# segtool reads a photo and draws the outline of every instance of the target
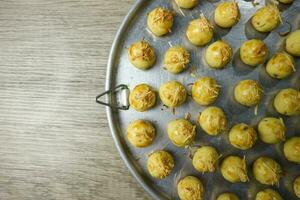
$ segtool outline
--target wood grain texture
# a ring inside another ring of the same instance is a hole
[[[0,174],[0,200],[81,199],[122,199],[126,200],[145,199],[150,199],[146,193],[138,184],[128,171],[117,152],[109,132],[104,108],[95,103],[95,95],[104,90],[106,63],[113,38],[121,22],[135,0],[116,0],[110,1],[100,0],[2,0],[0,4]]]

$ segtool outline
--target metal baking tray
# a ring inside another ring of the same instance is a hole
[[[181,82],[189,89],[189,84],[194,82],[199,77],[207,75],[215,78],[222,86],[220,96],[214,104],[224,109],[229,121],[229,127],[240,122],[244,122],[256,127],[259,120],[265,116],[279,116],[274,110],[272,103],[274,96],[278,90],[289,87],[300,89],[300,58],[296,59],[297,72],[287,79],[279,81],[269,78],[264,69],[264,64],[254,68],[245,67],[239,59],[238,50],[243,42],[254,37],[263,39],[269,48],[269,56],[283,49],[285,38],[282,34],[289,31],[298,29],[300,25],[300,0],[295,0],[291,6],[281,7],[283,24],[269,34],[261,34],[253,33],[249,24],[249,20],[256,10],[266,4],[265,0],[255,0],[258,5],[254,6],[253,1],[237,0],[241,13],[241,18],[238,24],[229,30],[215,29],[214,41],[221,38],[230,43],[234,52],[234,56],[231,62],[222,70],[216,70],[209,68],[203,59],[203,54],[206,47],[195,47],[186,40],[185,32],[189,21],[198,17],[202,12],[211,22],[216,5],[223,0],[200,0],[198,6],[191,10],[180,10],[173,0],[137,0],[123,22],[113,43],[108,63],[106,86],[106,92],[96,98],[107,106],[107,116],[112,135],[121,156],[132,174],[150,195],[155,199],[178,199],[176,188],[176,184],[179,179],[187,175],[194,175],[201,179],[205,187],[205,200],[215,200],[217,195],[222,192],[231,191],[239,195],[242,200],[253,199],[258,190],[268,187],[256,182],[251,172],[252,162],[258,157],[264,155],[270,156],[280,162],[285,172],[285,176],[281,179],[279,187],[273,186],[285,199],[296,199],[292,191],[292,181],[296,175],[300,175],[300,166],[286,161],[282,154],[282,144],[268,145],[258,141],[252,149],[245,151],[237,150],[229,144],[226,133],[213,137],[206,135],[197,124],[197,134],[194,146],[209,144],[214,146],[225,157],[230,154],[246,156],[250,181],[246,183],[231,184],[221,177],[220,172],[202,174],[194,170],[189,156],[191,148],[178,148],[171,143],[166,132],[166,125],[171,120],[184,117],[186,113],[190,113],[192,123],[196,124],[196,116],[205,108],[198,105],[189,97],[186,103],[176,109],[175,113],[165,107],[159,101],[153,109],[142,113],[129,108],[127,99],[129,90],[139,83],[147,83],[158,90],[161,84],[169,80],[177,80]],[[254,79],[260,82],[264,90],[264,97],[259,105],[256,113],[254,108],[247,108],[238,105],[232,98],[232,89],[237,82],[244,79]],[[154,46],[157,56],[157,60],[155,66],[145,72],[132,66],[127,57],[127,49],[130,44],[143,38]],[[146,148],[134,148],[128,141],[126,135],[126,129],[129,123],[137,119],[145,119],[153,122],[157,130],[157,135],[153,144]],[[152,35],[147,29],[146,21],[147,15],[151,10],[159,6],[174,10],[176,15],[171,34],[159,38]],[[148,154],[157,149],[164,149],[172,153],[175,159],[175,167],[171,175],[162,180],[157,180],[149,176],[146,166]],[[172,45],[183,45],[191,52],[191,63],[189,69],[178,75],[174,75],[162,69],[162,60],[164,53]],[[300,117],[282,117],[288,129],[287,138],[300,133]],[[106,103],[99,100],[106,93]],[[196,72],[191,72],[191,68],[196,68]]]

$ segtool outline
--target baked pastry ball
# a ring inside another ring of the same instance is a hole
[[[255,179],[259,182],[263,184],[270,185],[276,185],[278,184],[280,179],[283,175],[283,172],[281,166],[274,160],[268,157],[265,157],[263,156],[257,159],[256,159],[253,165],[253,172]]]
[[[199,104],[205,106],[203,105],[208,105],[213,103],[214,102],[215,102],[219,95],[220,91],[220,87],[217,82],[216,80],[211,77],[203,77],[197,80],[196,80],[192,87],[192,98]]]
[[[295,137],[297,136],[293,137],[292,137],[285,142],[284,145],[284,149],[283,147],[284,154],[287,160],[300,164],[300,137]]]
[[[153,34],[157,36],[162,36],[170,32],[173,25],[173,17],[174,15],[172,11],[159,7],[157,7],[149,13],[147,19],[147,23],[148,27]]]
[[[223,193],[217,197],[217,200],[239,200],[238,196],[233,193]]]
[[[277,28],[280,23],[280,12],[275,4],[269,4],[257,10],[256,12],[251,19],[251,23],[254,28],[255,29],[260,32],[269,32]]]
[[[219,4],[215,10],[214,15],[214,20],[217,25],[223,28],[229,28],[237,24],[240,19],[240,13],[238,4],[234,1],[230,2],[224,2]]]
[[[243,43],[241,47],[240,48],[240,57],[243,62],[244,63],[253,67],[263,63],[266,58],[268,54],[268,48],[266,44],[262,41],[258,39],[252,39]]]
[[[136,86],[135,87],[130,93],[129,98],[129,102],[132,108],[133,108],[138,111],[143,112],[148,110],[155,105],[156,101],[156,92],[152,87],[148,85],[143,83]]]
[[[300,54],[300,29],[298,30],[297,30],[288,35],[287,39],[286,40],[286,51],[292,55],[294,56],[298,56],[299,58]]]
[[[205,16],[200,16],[200,18],[198,19],[193,20],[190,22],[186,32],[186,35],[189,41],[193,44],[197,46],[203,46],[210,42],[212,40],[213,36],[213,27],[210,23],[206,18]]]
[[[197,178],[193,176],[188,176],[180,180],[177,186],[178,195],[180,199],[181,200],[203,200],[204,198],[204,188],[202,182]]]
[[[171,172],[174,167],[174,160],[172,156],[172,155],[165,151],[161,150],[162,151],[157,151],[151,154],[148,159],[147,163],[147,167],[149,172],[152,177],[159,179],[163,179],[167,177]]]
[[[155,52],[152,46],[147,42],[143,40],[141,40],[141,41],[133,43],[129,48],[128,51],[128,57],[131,63],[136,67],[143,70],[147,69],[151,67],[152,67],[155,62],[156,58]]]
[[[213,172],[216,170],[217,166],[218,158],[219,160],[220,156],[216,149],[214,147],[210,146],[204,146],[199,148],[198,148],[193,157],[192,163],[193,165],[196,170],[203,173],[208,172]]]
[[[257,105],[260,101],[261,98],[263,94],[263,90],[261,86],[257,81],[253,80],[242,80],[235,86],[234,91],[234,97],[237,102],[245,106],[247,106],[249,107]]]
[[[278,0],[279,2],[285,4],[289,4],[293,2],[295,0]]]
[[[261,191],[256,194],[255,200],[283,200],[279,193],[272,189],[265,189]]]
[[[232,57],[232,49],[229,44],[223,41],[219,40],[211,44],[206,50],[205,54],[205,58],[207,63],[210,67],[218,69],[222,68],[229,63]]]
[[[223,161],[221,165],[221,173],[224,178],[225,179],[230,182],[232,183],[243,182],[247,182],[248,180],[247,170],[247,166],[245,158],[242,158],[238,156],[227,156]]]
[[[295,194],[299,199],[300,197],[300,176],[298,176],[294,181],[293,185],[293,189]]]
[[[198,4],[198,0],[175,0],[175,1],[180,8],[189,9],[193,8],[194,7]]]
[[[226,129],[227,125],[227,119],[223,110],[217,107],[213,106],[212,106],[203,110],[200,114],[198,118],[198,122],[203,130],[208,134],[214,136],[219,134]]]
[[[169,106],[167,107],[174,108],[180,106],[181,104],[185,102],[187,96],[187,92],[185,88],[182,84],[177,81],[176,81],[172,80],[174,81],[169,81],[161,85],[159,91],[160,98],[164,105]]]
[[[188,145],[194,140],[196,133],[196,126],[191,123],[185,119],[177,119],[168,123],[167,128],[167,132],[169,137],[173,144],[179,147],[184,147]]]
[[[131,122],[128,127],[127,130],[127,136],[130,143],[136,147],[143,148],[141,147],[146,147],[150,145],[151,145],[154,140],[156,133],[156,131],[154,127],[149,121],[143,120],[136,120],[132,122]]]
[[[179,46],[175,47],[170,47],[166,52],[164,56],[164,68],[168,70],[170,72],[176,74],[182,72],[188,65],[190,61],[190,55],[188,51],[184,48]]]
[[[295,66],[295,62],[293,57],[288,54],[284,52],[280,52],[276,54],[268,61],[268,62],[266,66],[266,72],[272,77],[277,79],[281,79],[285,78],[290,75],[294,72],[296,71]]]
[[[270,144],[275,144],[285,140],[285,134],[286,128],[284,123],[282,119],[281,118],[267,117],[265,118],[264,118],[259,122],[258,127],[259,138],[264,142]]]
[[[237,148],[242,150],[246,150],[251,148],[255,143],[257,139],[257,134],[254,128],[244,123],[240,123],[232,127],[229,133],[229,140],[232,145]]]
[[[299,115],[300,113],[300,92],[296,90],[291,88],[286,88],[288,89],[283,89],[279,91],[275,97],[274,102],[274,106],[278,113],[289,116]]]

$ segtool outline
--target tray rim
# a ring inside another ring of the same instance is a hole
[[[150,186],[145,181],[141,175],[130,160],[128,155],[125,150],[125,146],[120,141],[117,129],[113,122],[113,109],[107,105],[106,112],[109,128],[116,147],[118,152],[126,166],[129,170],[131,174],[148,194],[155,199],[159,200],[160,199],[168,199],[158,194],[156,190]],[[116,55],[117,53],[117,48],[120,42],[122,36],[122,32],[126,30],[127,26],[130,22],[130,21],[134,16],[136,12],[146,0],[136,0],[123,20],[117,31],[112,44],[108,59],[105,86],[106,91],[112,89],[112,83],[113,75],[112,73]],[[107,101],[110,99],[107,97]]]

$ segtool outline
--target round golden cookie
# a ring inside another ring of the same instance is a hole
[[[217,82],[216,80],[211,77],[203,77],[195,81],[192,87],[192,97],[198,104],[203,105],[208,105],[213,103],[214,102],[215,102],[219,95],[220,91],[220,87]]]
[[[295,56],[299,57],[300,55],[300,29],[297,30],[289,34],[286,40],[286,51],[292,55]]]
[[[196,126],[192,124],[188,121],[185,119],[177,119],[168,123],[167,130],[168,135],[173,144],[179,147],[184,147],[188,145],[194,140],[196,133]]]
[[[213,36],[213,28],[209,21],[204,17],[206,16],[200,16],[200,18],[198,19],[192,20],[189,24],[189,25],[186,31],[186,35],[189,41],[193,44],[197,46],[203,46],[210,42],[212,40]]]
[[[284,143],[284,146],[283,151],[286,158],[288,160],[295,163],[300,164],[300,137],[295,136],[290,138]]]
[[[147,19],[147,23],[148,27],[153,34],[157,36],[162,36],[170,32],[173,25],[173,16],[174,16],[173,12],[163,8],[159,7],[157,7],[149,13]]]
[[[253,174],[256,180],[261,183],[267,185],[276,185],[278,184],[280,179],[283,175],[283,172],[281,166],[274,160],[268,157],[266,157],[262,156],[254,161],[253,168]]]
[[[219,4],[215,10],[214,15],[214,20],[217,25],[223,28],[230,28],[236,24],[237,24],[240,19],[240,13],[238,4],[234,1],[230,1],[232,2],[223,2]]]
[[[220,40],[210,44],[205,53],[205,58],[208,65],[213,68],[220,69],[222,68],[229,63],[232,57],[232,49],[229,44],[223,41]]]
[[[217,166],[218,158],[219,160],[220,156],[216,149],[212,146],[205,146],[198,148],[193,157],[192,163],[195,169],[198,171],[203,173],[208,172],[213,172],[216,170]]]
[[[299,176],[294,180],[293,185],[293,189],[295,194],[299,199],[300,197],[300,176]]]
[[[265,189],[263,190],[262,190],[256,194],[255,200],[283,200],[279,193],[272,189]]]
[[[229,140],[232,145],[237,148],[242,150],[246,150],[251,148],[255,143],[257,139],[257,134],[254,128],[244,123],[240,123],[232,127],[229,133]]]
[[[288,89],[283,89],[279,91],[275,97],[274,102],[274,106],[278,113],[289,116],[299,115],[300,113],[300,91],[290,88],[286,88]]]
[[[233,193],[226,193],[228,192],[220,194],[217,198],[217,200],[239,200],[238,196]]]
[[[203,200],[204,198],[204,188],[202,182],[197,178],[193,176],[188,176],[180,180],[177,186],[177,190],[180,200]]]
[[[285,4],[289,4],[293,2],[295,0],[278,0],[279,2]]]
[[[264,62],[268,54],[268,48],[266,44],[262,41],[257,39],[254,39],[244,42],[240,48],[240,57],[243,63],[254,67]]]
[[[174,81],[169,81],[161,85],[159,90],[159,94],[160,98],[164,105],[169,106],[167,107],[174,108],[179,106],[183,103],[184,103],[187,97],[187,92],[185,88],[182,84],[177,81],[173,80]]]
[[[147,42],[143,40],[142,41],[136,42],[131,45],[128,50],[128,57],[131,63],[136,67],[143,70],[147,69],[151,67],[152,67],[155,62],[156,58],[155,52],[152,46]]]
[[[272,77],[278,79],[282,79],[287,77],[296,71],[295,65],[295,61],[293,57],[288,54],[284,52],[280,52],[271,57],[266,66],[266,72]]]
[[[133,108],[138,111],[143,112],[148,110],[154,106],[156,102],[156,91],[150,86],[146,84],[140,84],[136,86],[135,87],[130,93],[129,98],[129,102],[132,108]]]
[[[263,94],[263,90],[261,86],[257,81],[253,80],[242,80],[235,86],[234,91],[234,97],[237,102],[245,106],[247,106],[249,107],[257,105],[260,101],[261,98]]]
[[[190,55],[188,51],[183,47],[179,46],[173,46],[175,47],[170,47],[166,52],[164,56],[164,68],[168,70],[170,72],[176,74],[181,72],[188,67],[188,65],[190,62]]]
[[[247,170],[247,166],[245,158],[242,158],[238,156],[228,156],[222,161],[221,168],[221,173],[224,178],[225,179],[231,183],[246,182],[250,179],[248,179]]]
[[[214,106],[212,106],[203,110],[200,114],[198,118],[198,122],[203,130],[208,134],[214,136],[219,134],[225,130],[227,126],[227,119],[222,109]]]
[[[251,23],[254,28],[255,29],[260,32],[269,32],[277,28],[280,23],[280,17],[281,19],[280,12],[275,4],[269,4],[257,10],[256,12],[251,19]]]
[[[282,119],[281,118],[267,117],[265,118],[264,118],[259,122],[258,127],[259,138],[264,142],[270,144],[275,144],[285,140],[285,134],[286,128],[284,123]]]
[[[172,156],[172,155],[165,151],[164,151],[160,150],[162,151],[157,151],[151,154],[148,159],[147,163],[147,167],[149,172],[152,177],[159,179],[163,179],[167,177],[172,171],[174,167],[174,160]]]
[[[136,147],[143,148],[141,147],[146,147],[150,145],[151,145],[155,138],[156,132],[155,128],[154,127],[149,121],[143,120],[136,120],[132,122],[131,122],[128,127],[127,130],[127,136],[130,143]]]
[[[198,4],[198,0],[175,0],[175,1],[180,8],[189,9],[193,8],[194,7]]]

